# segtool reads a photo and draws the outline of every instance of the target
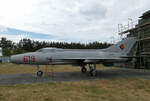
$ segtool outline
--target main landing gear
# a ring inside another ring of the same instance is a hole
[[[96,64],[92,64],[95,66],[91,66],[91,64],[89,64],[89,69],[90,71],[89,72],[90,76],[97,76]]]
[[[38,65],[37,64],[37,69],[36,73],[37,77],[42,77],[43,75],[43,71],[39,70],[40,69]]]
[[[81,71],[82,73],[86,73],[87,71],[88,70],[84,67],[86,66],[82,66]]]
[[[89,64],[89,72],[90,76],[96,76],[97,75],[96,64],[93,64],[93,67],[92,64]],[[86,73],[87,71],[88,70],[84,67],[86,66],[82,66],[81,71],[82,73]]]

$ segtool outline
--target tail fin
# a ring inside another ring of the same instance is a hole
[[[134,37],[130,37],[126,38],[116,44],[109,47],[104,50],[110,52],[115,52],[125,54],[125,55],[129,53],[131,49],[136,42],[136,38]]]

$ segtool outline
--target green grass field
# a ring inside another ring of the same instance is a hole
[[[21,85],[9,86],[0,86],[0,101],[149,101],[150,99],[150,81],[146,80],[136,79],[114,79],[110,80],[93,80],[89,81],[71,82],[66,82],[52,83],[32,84]]]
[[[26,65],[20,65],[10,64],[6,63],[8,64],[0,64],[0,74],[9,74],[24,73],[32,73],[36,72],[36,66]],[[73,67],[70,65],[56,65],[54,66],[49,66],[49,70],[51,68],[53,68],[54,72],[67,72],[76,71],[80,71],[81,68],[78,66]],[[102,65],[97,65],[97,69],[99,70],[100,69],[111,69],[115,67],[112,67],[106,68]],[[45,71],[45,66],[43,65],[39,67],[41,68],[40,69],[43,71]]]
[[[149,101],[150,99],[150,80],[136,79],[126,78],[117,78],[119,79],[103,80],[92,80],[88,81],[70,82],[61,82],[51,83],[31,84],[20,85],[6,86],[0,86],[0,101]],[[24,73],[31,73],[35,72],[35,67],[30,66],[18,65],[19,66],[8,64],[2,64],[4,65],[0,65],[0,74]],[[54,66],[56,72],[62,72],[67,71],[65,72],[74,71],[80,71],[80,67],[72,67],[68,65],[69,66]],[[103,65],[98,65],[98,69],[109,69],[102,66]],[[44,66],[43,65],[40,69],[45,70]],[[110,68],[113,69],[113,67]]]

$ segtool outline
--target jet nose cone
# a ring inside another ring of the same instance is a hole
[[[10,62],[12,63],[16,63],[17,64],[22,62],[22,55],[13,55],[12,57],[11,55]]]
[[[15,63],[16,59],[15,61],[15,55],[13,55],[12,57],[11,55],[10,62]]]

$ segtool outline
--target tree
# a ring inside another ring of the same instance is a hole
[[[61,48],[66,49],[99,49],[106,48],[111,45],[113,44],[106,43],[105,41],[105,43],[97,42],[98,41],[86,44],[80,43],[76,43],[70,42],[72,43],[64,42],[51,42],[41,41],[43,42],[36,41],[29,39],[23,39],[18,42],[20,43],[15,43],[10,40],[8,40],[5,38],[1,38],[0,43],[0,47],[4,48],[3,49],[3,52],[4,56],[9,56],[14,54],[18,54],[28,52],[32,52],[42,48],[49,47]]]

